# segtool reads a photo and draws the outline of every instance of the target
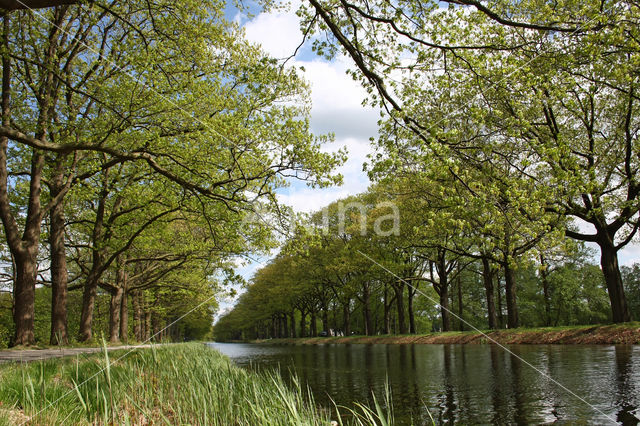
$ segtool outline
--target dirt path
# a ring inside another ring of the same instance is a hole
[[[62,348],[40,349],[24,349],[0,350],[0,363],[13,362],[27,362],[43,360],[54,358],[59,358],[69,356],[74,356],[80,354],[87,354],[101,352],[103,348],[99,347],[91,348],[90,346],[85,348]],[[143,345],[130,345],[107,347],[109,351],[125,349],[148,348],[152,346],[151,344],[147,344]]]

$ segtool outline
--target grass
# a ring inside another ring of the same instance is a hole
[[[223,355],[199,343],[187,343],[133,351],[125,357],[127,350],[108,352],[82,357],[50,360],[27,364],[7,364],[0,367],[0,425],[29,424],[33,425],[68,424],[124,424],[263,425],[330,425],[332,417],[337,424],[369,424],[392,425],[393,420],[377,401],[373,410],[361,405],[353,409],[335,407],[335,412],[316,407],[310,392],[304,390],[296,381],[292,387],[287,386],[277,372],[250,372],[235,366]],[[390,399],[385,405],[390,408]]]
[[[640,322],[636,321],[622,324],[586,325],[488,330],[481,331],[502,344],[640,344]],[[298,344],[348,343],[362,343],[405,344],[409,343],[426,344],[439,344],[490,343],[490,340],[477,331],[452,331],[445,332],[409,335],[388,335],[332,337],[311,337],[274,339],[255,341],[259,342]]]

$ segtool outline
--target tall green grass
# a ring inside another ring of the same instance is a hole
[[[343,420],[339,410],[331,411],[316,407],[310,393],[303,390],[298,382],[294,381],[293,386],[287,386],[277,372],[250,372],[237,367],[221,354],[201,344],[184,344],[154,347],[144,350],[137,350],[125,356],[126,350],[78,358],[51,360],[28,364],[13,364],[0,366],[0,424],[21,424],[27,415],[32,425],[71,424],[112,424],[135,425],[142,424],[243,425],[330,425],[332,419],[338,424],[393,424],[393,418],[378,405],[371,410],[364,406],[358,406],[356,411],[345,410],[347,420]],[[385,401],[388,408],[391,401]]]

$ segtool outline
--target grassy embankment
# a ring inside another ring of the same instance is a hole
[[[332,417],[342,424],[338,413],[316,408],[312,398],[297,385],[292,388],[285,385],[277,373],[255,373],[236,367],[223,355],[199,343],[188,343],[137,350],[128,354],[125,350],[80,357],[50,360],[25,364],[6,364],[0,366],[0,425],[103,424],[172,424],[249,425],[329,425]],[[371,410],[359,408],[359,413],[348,422],[368,423],[367,416],[381,424],[390,424]]]
[[[318,344],[335,343],[368,344],[480,344],[493,343],[492,339],[501,344],[640,344],[640,321],[622,324],[532,328],[523,328],[504,330],[489,330],[483,331],[491,340],[481,333],[475,331],[434,333],[419,335],[388,335],[366,336],[331,337],[293,338],[261,340],[255,342],[263,342],[289,344]]]

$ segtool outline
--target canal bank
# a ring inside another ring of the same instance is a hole
[[[0,425],[49,425],[130,424],[265,425],[284,426],[293,425],[326,426],[336,414],[327,410],[320,411],[302,388],[286,385],[276,372],[256,373],[237,367],[225,356],[200,343],[182,343],[178,344],[116,350],[112,352],[94,353],[28,363],[12,362],[0,365]]]
[[[336,344],[489,344],[493,343],[508,344],[640,344],[640,321],[622,324],[534,328],[533,329],[489,330],[481,332],[471,331],[444,332],[419,335],[388,335],[333,337],[313,337],[270,339],[253,341],[254,343],[287,344],[306,345],[331,343]]]

